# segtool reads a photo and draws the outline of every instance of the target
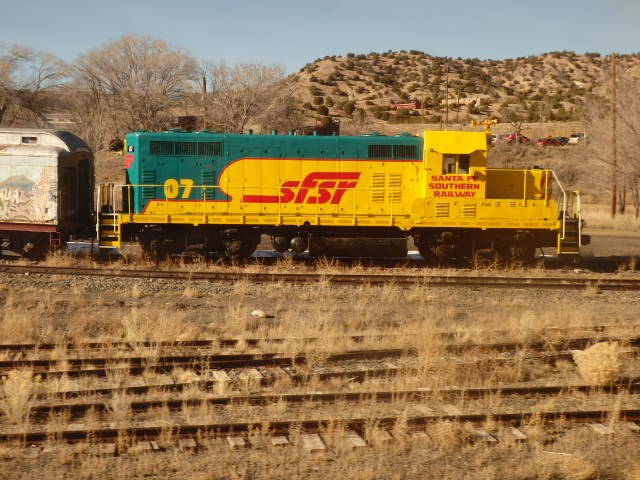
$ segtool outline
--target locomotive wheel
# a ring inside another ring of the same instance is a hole
[[[427,263],[435,263],[436,259],[436,256],[432,245],[428,243],[424,242],[416,243],[416,247],[417,247],[420,254]]]
[[[508,264],[512,257],[511,248],[505,245],[499,245],[495,245],[492,251],[493,262],[496,266],[500,268],[504,267]]]
[[[519,246],[513,247],[512,252],[513,258],[520,261],[529,261],[533,260],[535,256],[535,252],[536,248],[534,246],[526,245]]]
[[[157,262],[162,260],[166,257],[167,253],[163,247],[163,243],[160,239],[146,239],[141,242],[144,254],[152,260]]]
[[[260,241],[260,234],[253,232],[236,232],[238,233],[228,235],[228,238],[224,239],[225,255],[234,261],[238,261],[250,257],[257,247]]]

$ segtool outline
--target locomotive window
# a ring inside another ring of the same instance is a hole
[[[175,155],[197,155],[197,144],[194,142],[175,142]]]
[[[36,144],[37,142],[37,137],[21,137],[21,143],[24,144]]]
[[[415,159],[417,156],[417,149],[415,145],[394,145],[394,159]]]
[[[198,153],[201,155],[207,155],[218,156],[222,154],[222,142],[199,142],[198,145]]]
[[[467,154],[463,155],[447,154],[443,154],[443,174],[469,174],[470,159],[470,155]]]
[[[443,154],[443,174],[455,174],[456,172],[456,155],[449,154],[445,154],[444,156]]]
[[[173,143],[168,141],[150,141],[150,148],[151,154],[158,155],[173,155]]]
[[[470,155],[466,154],[467,155],[459,155],[458,158],[458,173],[463,174],[468,174],[469,172],[470,159]]]
[[[393,159],[393,152],[392,145],[369,145],[368,150],[368,157],[374,159]]]

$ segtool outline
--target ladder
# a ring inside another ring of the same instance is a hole
[[[121,219],[120,214],[116,213],[114,207],[115,201],[113,184],[102,184],[98,186],[96,202],[97,219],[96,230],[99,248],[120,248],[122,243],[121,226]]]
[[[122,244],[120,215],[112,212],[104,212],[99,214],[98,220],[97,231],[99,248],[120,248]]]
[[[568,209],[565,200],[564,204],[564,208],[561,214],[561,229],[558,234],[558,238],[557,251],[558,255],[562,255],[579,257],[581,246],[589,244],[589,237],[582,234],[582,226],[583,222],[581,214],[580,195],[580,191],[576,190],[571,192],[571,201]]]

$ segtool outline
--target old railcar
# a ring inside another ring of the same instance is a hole
[[[71,236],[89,236],[94,226],[94,173],[93,156],[88,146],[79,138],[70,132],[53,130],[0,128],[0,249],[3,255],[35,257],[43,256],[52,247],[60,246]]]
[[[123,241],[139,240],[148,252],[158,255],[191,249],[205,252],[224,250],[229,256],[247,256],[255,249],[261,234],[271,234],[275,248],[302,251],[316,238],[395,238],[412,236],[421,254],[427,258],[467,257],[484,248],[505,256],[531,257],[537,247],[555,246],[559,253],[577,255],[583,239],[578,209],[570,214],[570,207],[580,196],[565,191],[551,170],[492,169],[487,167],[487,132],[427,131],[421,136],[395,136],[367,135],[355,137],[308,137],[289,135],[234,135],[205,132],[133,132],[125,138],[126,181],[122,187],[122,204],[114,200],[117,186],[101,185],[99,196],[100,215],[98,228],[101,247],[119,247]],[[558,186],[559,202],[554,199],[552,183]]]

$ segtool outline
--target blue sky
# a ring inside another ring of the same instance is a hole
[[[231,64],[242,62],[282,65],[291,74],[307,63],[324,56],[412,49],[439,56],[503,59],[542,53],[557,50],[571,50],[577,53],[596,52],[603,54],[640,52],[640,0],[542,0],[534,1],[502,0],[439,0],[261,0],[152,0],[0,0],[0,43],[25,45],[49,52],[67,61],[129,33],[134,33],[164,40],[173,47],[186,50],[200,61],[225,61]]]

